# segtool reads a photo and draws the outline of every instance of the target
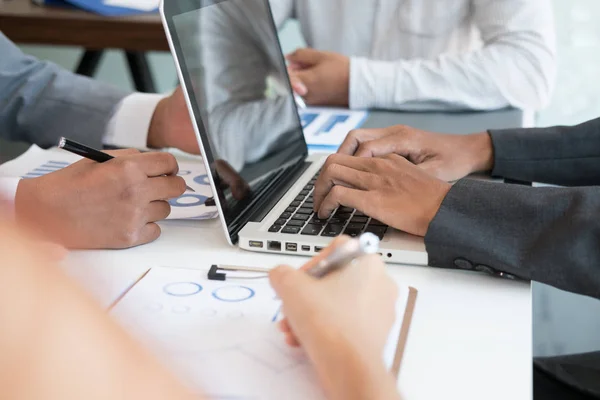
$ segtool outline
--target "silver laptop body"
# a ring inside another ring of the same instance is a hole
[[[316,254],[340,234],[358,235],[367,230],[381,237],[381,254],[388,262],[419,265],[427,265],[427,255],[423,239],[390,228],[356,210],[339,208],[326,220],[320,220],[312,211],[312,193],[315,180],[327,155],[309,155],[276,31],[284,21],[277,21],[278,10],[272,10],[268,0],[168,0],[161,3],[161,15],[207,171],[219,215],[229,243],[251,251],[309,256]]]

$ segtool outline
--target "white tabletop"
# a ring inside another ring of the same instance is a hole
[[[420,290],[400,374],[399,387],[406,400],[457,399],[465,400],[476,399],[528,400],[532,398],[531,293],[530,284],[502,280],[478,273],[418,267],[390,265],[389,271],[400,284],[413,286]],[[95,296],[104,307],[108,307],[149,268],[156,266],[169,266],[206,268],[211,264],[228,264],[254,266],[273,266],[284,263],[299,267],[305,258],[245,252],[228,245],[218,221],[169,221],[160,224],[164,231],[161,238],[152,244],[124,251],[89,251],[71,253],[66,262],[65,269]],[[364,127],[381,127],[400,123],[446,133],[470,133],[492,128],[520,127],[530,125],[524,113],[518,110],[502,110],[488,113],[438,113],[372,112]],[[13,157],[21,151],[18,146],[3,143],[0,147],[0,162],[4,156]]]
[[[389,271],[399,284],[415,286],[419,294],[400,375],[399,387],[406,400],[431,399],[531,399],[531,320],[530,285],[491,277],[477,273],[421,267],[390,265]],[[211,264],[228,264],[254,266],[273,266],[283,263],[300,266],[306,259],[302,257],[284,256],[246,252],[227,244],[219,222],[215,221],[170,221],[162,223],[163,233],[159,240],[151,244],[124,251],[89,251],[71,253],[65,266],[69,273],[91,291],[103,306],[107,307],[149,268],[156,266],[169,266],[205,268]]]

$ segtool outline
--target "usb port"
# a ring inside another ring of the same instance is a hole
[[[249,244],[250,247],[255,248],[263,248],[263,242],[261,241],[250,241]]]
[[[282,245],[281,247],[281,242],[277,241],[269,241],[268,240],[267,245],[268,250],[275,251],[281,251]]]
[[[302,245],[301,250],[304,251],[308,251],[306,252],[310,251],[310,246],[306,245]]]
[[[323,247],[315,246],[314,250],[316,251],[314,252],[321,252],[323,249]]]
[[[286,243],[286,251],[290,251],[295,252],[297,251],[297,244],[295,243]]]

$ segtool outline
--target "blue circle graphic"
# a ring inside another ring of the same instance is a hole
[[[212,296],[217,299],[221,301],[228,302],[241,302],[247,300],[255,296],[255,291],[249,287],[243,286],[227,286],[216,289],[212,292]]]
[[[204,174],[204,175],[197,176],[193,179],[195,183],[196,183],[200,185],[210,185],[210,182],[208,178],[208,175]]]
[[[203,290],[202,286],[194,282],[176,282],[167,285],[163,287],[164,292],[169,295],[179,297],[185,297],[195,295]]]
[[[172,199],[169,200],[169,204],[173,207],[193,207],[197,206],[202,205],[206,202],[207,198],[206,196],[195,194],[184,194],[180,196],[180,197]],[[180,200],[185,198],[195,198],[197,201],[189,203],[181,203]]]

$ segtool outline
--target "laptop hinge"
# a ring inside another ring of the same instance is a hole
[[[282,179],[278,182],[272,185],[268,190],[260,195],[265,206],[261,207],[254,207],[255,211],[250,215],[246,222],[261,222],[266,216],[288,192],[291,188],[298,180],[302,175],[310,166],[313,162],[305,161],[298,164],[286,179]],[[238,235],[245,224],[236,224],[229,232],[233,242],[236,243],[239,239]]]

